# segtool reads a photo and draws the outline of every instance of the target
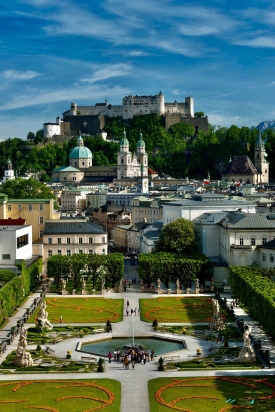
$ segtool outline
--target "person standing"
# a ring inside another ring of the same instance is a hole
[[[126,310],[126,314],[128,317],[129,313],[129,310],[127,306]]]
[[[60,324],[63,324],[63,316],[61,314],[60,319]]]
[[[110,364],[111,362],[112,354],[109,350],[108,356],[107,354],[109,361]]]

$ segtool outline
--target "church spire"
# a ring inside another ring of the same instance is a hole
[[[263,142],[260,129],[260,124],[258,127],[258,133],[256,141],[256,145],[262,145],[263,143]]]

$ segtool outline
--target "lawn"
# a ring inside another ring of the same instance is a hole
[[[123,299],[90,298],[75,298],[60,297],[56,298],[46,298],[47,307],[46,310],[48,313],[48,319],[53,323],[58,323],[60,320],[60,316],[62,315],[64,323],[105,323],[108,319],[112,322],[117,322],[122,320],[123,316]],[[36,323],[36,319],[39,309],[39,307],[28,321],[28,323]]]
[[[192,322],[209,322],[213,313],[213,308],[212,299],[208,297],[160,297],[162,298],[148,299],[140,299],[141,320],[148,322],[152,322],[155,318],[160,323],[179,322],[177,323]]]
[[[259,412],[267,412],[274,411],[275,381],[274,377],[266,377],[262,376],[252,377],[228,377],[218,376],[214,377],[178,378],[162,378],[154,379],[148,382],[151,412],[166,412],[174,410],[188,412],[224,412],[228,410],[234,409],[253,410]]]
[[[6,382],[0,381],[0,410],[7,410],[10,412],[20,412],[25,409],[28,410],[44,410],[52,412],[71,412],[103,410],[107,412],[120,412],[120,399],[121,387],[119,382],[107,379],[98,379],[96,380],[38,380],[27,380]]]

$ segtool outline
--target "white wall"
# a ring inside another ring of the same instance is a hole
[[[23,226],[17,227],[19,226],[13,227],[9,225],[7,229],[3,229],[8,226],[0,226],[0,264],[4,265],[7,264],[14,264],[15,259],[28,259],[32,257],[32,226]],[[17,249],[17,238],[24,235],[28,235],[28,244]],[[10,259],[2,259],[3,255],[10,255]]]

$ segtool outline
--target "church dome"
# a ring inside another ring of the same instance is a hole
[[[69,157],[69,159],[92,159],[93,157],[92,153],[89,148],[85,147],[81,136],[79,136],[77,140],[77,146],[71,150]]]
[[[137,143],[137,147],[145,147],[145,141],[143,139],[142,133],[140,133],[140,137]]]
[[[128,145],[129,147],[129,142],[126,136],[126,132],[124,128],[123,137],[121,141],[120,140],[120,145],[124,145],[122,146]]]

